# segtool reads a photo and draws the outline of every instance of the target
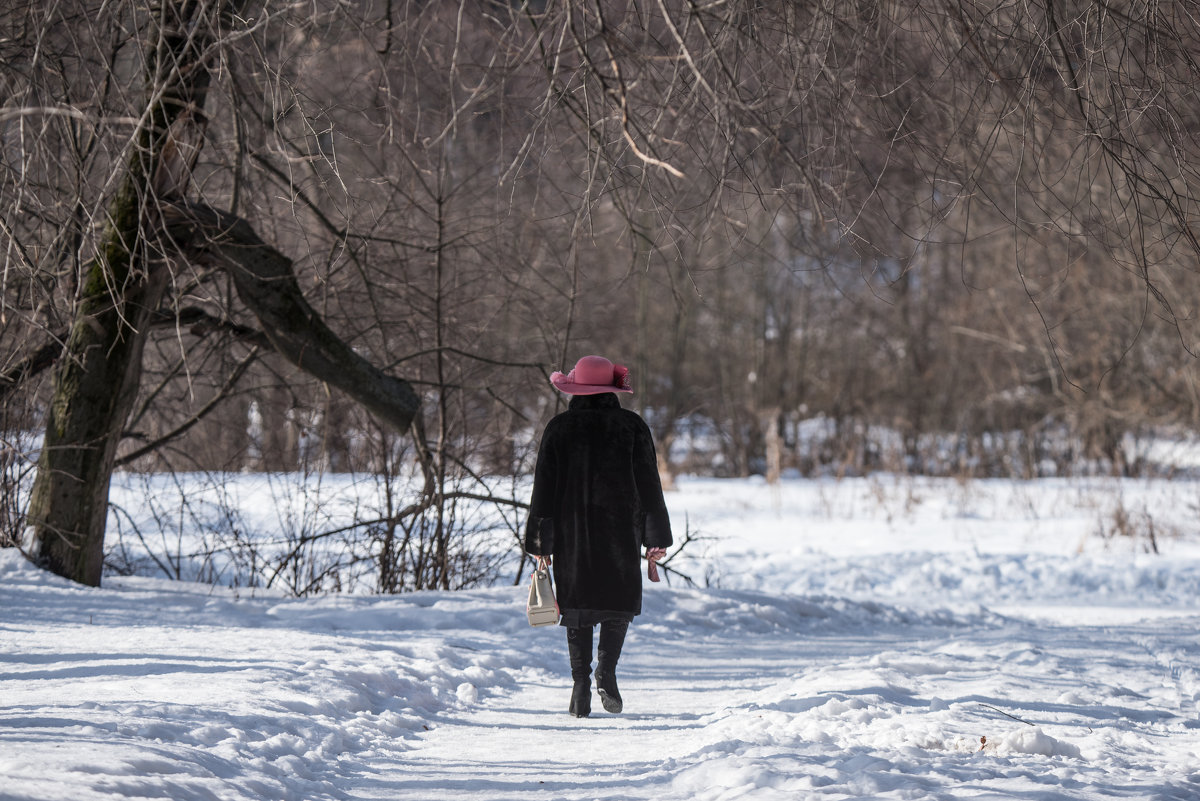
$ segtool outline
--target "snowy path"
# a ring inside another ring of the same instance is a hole
[[[707,658],[678,656],[670,660],[629,655],[619,674],[627,706],[620,715],[607,714],[595,699],[592,717],[574,720],[565,711],[571,683],[562,676],[533,670],[517,689],[486,701],[466,715],[454,715],[420,736],[415,748],[383,765],[377,788],[360,788],[357,798],[427,799],[451,790],[459,799],[526,799],[533,790],[542,798],[657,798],[673,766],[691,762],[706,745],[706,729],[731,709],[749,706],[758,692],[795,671],[795,661],[773,644],[764,654],[753,658],[743,648],[735,660],[720,662],[710,653]],[[630,649],[648,645],[631,636]]]
[[[759,628],[750,621],[762,606],[728,633],[703,633],[692,642],[668,634],[669,626],[648,626],[653,636],[632,636],[621,676],[627,711],[614,717],[596,708],[589,720],[572,720],[564,710],[570,687],[565,678],[530,670],[513,689],[446,717],[351,794],[362,799],[585,799],[918,798],[1156,798],[1194,801],[1200,794],[1200,723],[1198,719],[1200,647],[1184,648],[1200,619],[1176,617],[1116,626],[1052,627],[1009,619],[929,620],[918,617],[898,625],[893,612],[880,609],[878,624],[860,607],[807,621],[808,637]]]

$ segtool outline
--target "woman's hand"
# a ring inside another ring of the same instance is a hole
[[[646,557],[648,562],[647,575],[650,581],[655,582],[661,581],[660,579],[656,563],[666,556],[666,549],[662,548],[647,548]]]
[[[547,568],[551,566],[552,561],[550,555],[536,555],[531,554],[537,562],[539,566],[543,566]]]

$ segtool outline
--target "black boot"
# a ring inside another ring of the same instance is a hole
[[[590,680],[585,679],[574,682],[569,707],[569,714],[573,717],[581,718],[590,716],[591,706],[591,691]]]
[[[608,620],[601,623],[596,673],[597,690],[605,710],[611,713],[620,713],[623,708],[623,702],[616,683],[615,670],[629,625],[627,620]]]
[[[569,714],[574,717],[586,717],[590,715],[591,707],[591,687],[590,683],[593,633],[591,627],[567,628],[568,654],[574,683],[569,706]]]

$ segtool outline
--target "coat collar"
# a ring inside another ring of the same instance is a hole
[[[613,409],[621,408],[619,399],[616,394],[611,392],[588,395],[582,395],[572,396],[567,409],[572,410]]]

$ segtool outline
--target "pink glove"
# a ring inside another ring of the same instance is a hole
[[[666,553],[666,549],[662,548],[647,548],[647,558],[648,564],[647,573],[648,577],[651,582],[659,582],[660,578],[656,563],[665,557]]]

